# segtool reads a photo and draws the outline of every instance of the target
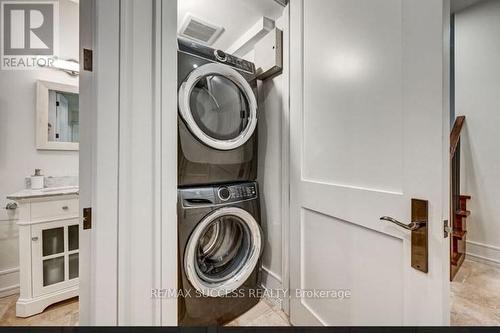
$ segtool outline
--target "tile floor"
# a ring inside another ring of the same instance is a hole
[[[17,294],[0,299],[0,326],[78,326],[78,298],[74,298],[66,301],[55,304],[46,309],[43,313],[26,318],[19,318],[15,316],[15,306],[18,296]],[[267,300],[262,300],[255,307],[226,325],[229,326],[289,326],[288,317],[280,310],[279,305],[273,303]]]
[[[493,266],[473,261],[466,260],[451,285],[451,322],[453,326],[481,325],[500,326],[500,267]],[[44,326],[48,325],[61,326],[71,326],[78,325],[78,297],[51,306],[42,313],[28,318],[16,318],[15,313],[15,304],[18,294],[0,299],[0,326]],[[287,315],[281,311],[279,305],[269,300],[263,299],[256,306],[246,313],[226,325],[229,326],[290,326]]]
[[[465,260],[462,266],[451,285],[451,324],[454,326],[500,326],[500,267],[485,264],[474,261]]]
[[[278,304],[266,299],[262,299],[260,302],[251,309],[239,317],[230,322],[225,326],[290,326],[290,323],[288,317],[280,308],[279,304]]]

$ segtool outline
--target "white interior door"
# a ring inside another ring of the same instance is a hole
[[[443,221],[449,215],[448,184],[449,175],[448,156],[449,113],[448,100],[448,53],[447,40],[449,5],[443,0],[319,0],[313,1],[291,0],[291,49],[298,52],[291,52],[291,256],[291,322],[298,325],[440,325],[449,323],[448,294],[449,241],[443,237]],[[412,268],[410,263],[411,241],[410,232],[389,222],[379,221],[381,216],[388,215],[405,222],[410,223],[411,198],[428,200],[429,223],[428,274]],[[298,297],[294,297],[296,290],[348,290],[351,296],[346,298]]]
[[[92,208],[92,228],[83,230],[83,222],[80,231],[79,277],[80,325],[118,325],[118,184],[119,136],[119,61],[119,26],[120,2],[116,0],[109,1],[81,0],[80,5],[80,63],[83,64],[83,49],[93,50],[93,66],[91,70],[81,67],[79,81],[80,124],[79,179],[80,183],[79,198],[81,219],[84,208]]]
[[[80,0],[80,48],[93,50],[93,70],[80,70],[81,145],[80,150],[80,207],[92,207],[92,228],[80,231],[80,325],[175,325],[177,321],[177,298],[152,298],[151,290],[174,290],[177,286],[177,157],[175,153],[177,146],[177,2],[156,0],[145,1],[95,0]],[[84,63],[82,49],[80,63]]]

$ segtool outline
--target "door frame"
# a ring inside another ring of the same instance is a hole
[[[284,28],[282,45],[283,49],[283,84],[282,97],[283,109],[281,122],[282,126],[281,141],[282,141],[281,150],[282,159],[281,163],[282,169],[281,208],[282,234],[282,268],[281,281],[283,289],[290,291],[290,273],[289,269],[290,265],[289,261],[290,245],[290,172],[291,165],[290,152],[290,114],[291,108],[290,91],[291,87],[290,80],[290,43],[291,29],[290,2],[283,11],[283,15],[286,19],[283,23]],[[288,315],[290,315],[290,304],[289,293],[282,299],[282,310]],[[289,0],[291,2],[297,0]]]
[[[86,230],[80,229],[80,321],[80,325],[116,325],[118,300],[117,288],[118,208],[118,156],[119,140],[118,131],[119,107],[119,61],[119,0],[100,1],[92,0],[81,0],[80,5],[80,59],[83,59],[83,49],[93,50],[93,68],[89,71],[81,67],[79,79],[80,95],[80,121],[81,125],[80,136],[79,174],[80,186],[79,190],[80,216],[83,220],[83,208],[92,206],[92,229]]]
[[[156,6],[160,9],[156,11],[156,20],[161,20],[161,31],[157,31],[155,36],[157,45],[162,45],[156,49],[158,58],[161,62],[161,76],[156,78],[158,90],[158,97],[156,101],[161,107],[161,147],[159,159],[162,169],[159,181],[161,182],[161,199],[160,204],[162,208],[161,213],[161,251],[160,255],[161,279],[161,289],[177,290],[178,284],[178,273],[177,200],[177,119],[178,115],[177,104],[177,1],[169,1],[155,0]],[[161,308],[161,326],[176,326],[178,317],[177,298],[163,298]]]
[[[93,50],[93,68],[89,72],[82,67],[80,72],[81,134],[80,157],[80,219],[83,207],[92,207],[92,230],[80,230],[80,325],[109,325],[132,324],[173,326],[177,324],[177,300],[173,298],[154,298],[153,289],[175,290],[177,286],[177,155],[171,153],[177,151],[177,89],[176,82],[177,72],[177,5],[175,1],[150,0],[146,2],[131,0],[80,0],[80,59],[83,59],[83,48]],[[141,229],[140,220],[141,209],[148,209],[147,223]],[[142,106],[144,118],[137,121],[137,104]],[[137,144],[129,142],[135,133],[142,136]],[[140,151],[140,144],[146,144],[149,149]],[[136,260],[138,255],[144,255],[145,261]],[[146,171],[148,179],[141,181]],[[124,250],[135,255],[128,257]],[[139,151],[141,158],[134,158]],[[146,198],[141,193],[150,193]],[[146,268],[145,274],[139,273]]]

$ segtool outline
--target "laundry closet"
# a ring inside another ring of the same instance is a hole
[[[236,318],[255,306],[263,294],[287,312],[288,303],[281,292],[288,283],[286,261],[287,203],[282,197],[288,197],[288,64],[288,8],[285,3],[270,0],[248,1],[221,0],[208,2],[200,0],[178,0],[178,57],[177,61],[178,115],[177,183],[178,187],[178,251],[179,289],[183,292],[178,301],[178,321],[180,325],[224,324]],[[263,291],[273,292],[271,297]]]

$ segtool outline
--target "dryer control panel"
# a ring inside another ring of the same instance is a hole
[[[226,64],[239,70],[247,72],[251,74],[255,74],[255,67],[253,63],[229,54],[225,53],[224,51],[211,48],[207,46],[196,43],[183,38],[178,38],[178,42],[179,50],[183,52],[189,53],[212,61]]]
[[[242,184],[227,186],[220,186],[217,190],[217,196],[221,203],[229,202],[233,202],[245,200],[253,199],[257,197],[257,187],[256,183],[246,183]]]

